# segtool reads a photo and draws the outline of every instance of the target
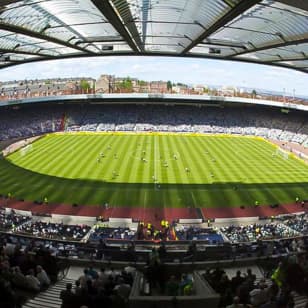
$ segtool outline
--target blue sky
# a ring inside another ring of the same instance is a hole
[[[308,75],[294,70],[280,68],[261,65],[242,63],[238,62],[198,59],[163,57],[110,57],[72,59],[52,61],[46,61],[15,66],[5,69],[0,70],[0,81],[43,78],[66,77],[92,77],[97,78],[102,74],[113,74],[117,76],[128,76],[135,77],[146,80],[170,80],[174,82],[181,82],[191,84],[220,85],[255,88],[279,91],[292,94],[294,88],[295,94],[308,96]]]

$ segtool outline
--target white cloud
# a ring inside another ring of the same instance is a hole
[[[199,69],[200,67],[200,65],[196,63],[193,63],[191,67],[193,68],[191,69]]]

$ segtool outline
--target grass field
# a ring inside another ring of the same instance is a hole
[[[308,165],[293,157],[286,159],[276,153],[276,147],[264,140],[255,138],[228,136],[200,136],[168,134],[68,134],[58,135],[46,135],[26,148],[20,150],[0,160],[0,193],[5,194],[11,193],[15,198],[29,200],[41,200],[46,196],[51,203],[103,204],[108,202],[110,206],[163,207],[204,207],[254,205],[256,200],[261,204],[284,203],[293,202],[297,196],[303,199],[308,199]]]

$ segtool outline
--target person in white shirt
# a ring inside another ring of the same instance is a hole
[[[36,268],[37,275],[36,276],[39,281],[41,285],[41,287],[48,287],[50,284],[50,279],[44,269],[43,269],[39,264]]]
[[[266,302],[268,298],[267,296],[267,292],[266,285],[264,282],[265,281],[260,281],[260,282],[256,288],[251,291],[250,290],[249,296],[250,294],[250,301],[253,306],[257,307],[262,304]]]
[[[117,285],[114,287],[114,291],[116,291],[118,296],[120,296],[122,299],[127,300],[129,296],[131,290],[131,286],[130,285],[125,283],[123,278],[120,278]]]
[[[28,288],[35,291],[40,291],[40,283],[38,279],[34,276],[34,271],[35,270],[31,269],[30,268],[29,273],[26,277],[28,285]]]

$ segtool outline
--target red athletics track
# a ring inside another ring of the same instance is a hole
[[[141,207],[121,207],[113,208],[111,207],[106,210],[104,206],[86,205],[73,206],[68,204],[36,204],[32,202],[24,201],[18,201],[13,199],[9,200],[5,199],[1,202],[1,206],[21,210],[30,211],[33,213],[43,213],[67,215],[82,216],[88,216],[95,217],[102,216],[105,218],[130,218],[138,220],[150,222],[159,221],[166,218],[169,222],[175,219],[187,219],[200,218],[198,215],[197,210],[192,208],[158,208],[160,209],[151,208],[145,209]]]
[[[205,208],[200,210],[193,208],[165,208],[161,209],[149,208],[145,209],[140,207],[128,208],[124,207],[110,208],[106,209],[102,206],[79,205],[74,207],[74,206],[66,204],[36,204],[31,202],[3,199],[0,204],[2,206],[22,210],[30,211],[33,213],[43,213],[67,215],[96,217],[101,216],[105,218],[130,218],[152,223],[159,222],[163,219],[170,221],[178,219],[215,218],[227,218],[269,216],[275,216],[280,214],[284,214],[307,211],[308,207],[308,202],[303,207],[301,203],[297,203],[282,205],[272,209],[270,206],[246,207],[245,208],[235,207]]]

